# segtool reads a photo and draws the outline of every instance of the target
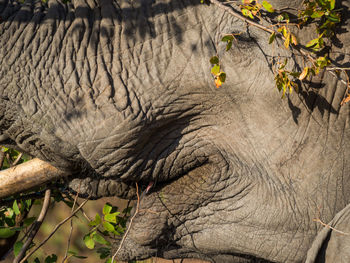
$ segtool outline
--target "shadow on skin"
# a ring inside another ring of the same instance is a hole
[[[69,3],[65,4],[50,0],[47,4],[37,2],[37,3],[27,1],[23,3],[13,1],[6,4],[0,5],[1,22],[12,22],[42,24],[44,23],[53,24],[53,29],[56,30],[56,26],[62,21],[68,21],[72,22],[78,19],[82,21],[79,25],[75,24],[73,29],[83,36],[86,26],[92,29],[96,22],[103,20],[111,24],[109,26],[97,25],[99,30],[99,36],[92,34],[90,43],[95,43],[100,40],[97,38],[100,36],[109,38],[114,36],[115,28],[114,22],[123,23],[123,34],[129,38],[139,37],[144,40],[147,37],[156,38],[155,26],[152,20],[163,13],[168,15],[169,24],[176,33],[176,41],[180,44],[183,40],[183,24],[176,21],[176,12],[183,9],[193,6],[201,5],[200,1],[190,0],[192,1],[173,1],[158,3],[152,0],[147,0],[131,2],[121,1],[124,5],[128,4],[128,7],[120,7],[120,2],[110,0],[100,1],[98,6],[94,6],[94,2],[89,2],[91,6],[74,6],[83,2],[73,0]]]

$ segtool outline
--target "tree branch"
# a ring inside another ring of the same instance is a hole
[[[228,6],[227,6],[223,3],[217,0],[209,0],[211,3],[226,11],[232,15],[233,16],[245,22],[250,25],[254,26],[263,30],[270,33],[276,33],[275,31],[269,28],[259,24],[255,22],[250,20],[242,15],[239,14],[235,12]]]
[[[71,218],[70,223],[70,231],[67,243],[67,249],[66,249],[64,258],[62,259],[62,263],[66,262],[66,260],[68,257],[68,253],[71,241],[72,234],[73,230],[73,218]],[[73,205],[71,209],[71,213],[73,213],[76,203],[77,205],[77,201],[79,194],[80,190],[80,186],[79,189],[79,191],[76,195],[74,199],[74,201]]]
[[[60,170],[54,167],[48,163],[36,158],[29,161],[11,168],[4,170],[0,172],[0,198],[2,198],[19,193],[44,184],[51,181],[68,175],[68,173]]]
[[[37,220],[34,223],[32,229],[29,234],[27,239],[22,248],[17,256],[14,260],[13,263],[18,263],[24,257],[27,250],[32,242],[32,241],[36,235],[47,213],[49,207],[51,194],[51,191],[52,190],[48,189],[45,191],[45,195],[43,205],[40,213]]]
[[[77,213],[86,203],[89,199],[86,199],[79,207],[72,212],[72,214],[63,220],[58,224],[56,226],[52,232],[33,250],[20,261],[20,263],[24,263],[25,261],[26,260],[32,255],[42,246],[49,240],[60,227]]]
[[[5,154],[3,151],[2,152],[0,148],[0,170],[2,168],[5,156]]]

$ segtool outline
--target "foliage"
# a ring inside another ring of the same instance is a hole
[[[249,19],[261,21],[263,14],[269,14],[271,23],[270,28],[265,27],[265,31],[271,32],[267,42],[272,45],[278,39],[282,39],[284,48],[292,51],[296,50],[303,56],[305,64],[301,71],[286,70],[289,61],[286,59],[282,63],[280,58],[274,60],[272,67],[274,74],[275,85],[282,94],[283,99],[287,93],[298,92],[299,88],[300,82],[307,81],[313,76],[317,75],[324,69],[330,66],[331,62],[327,54],[328,43],[331,43],[334,36],[336,27],[341,21],[340,9],[336,9],[336,0],[304,0],[302,9],[298,10],[297,19],[292,22],[287,12],[278,10],[271,5],[268,1],[250,0],[241,0],[242,2],[239,7],[245,21],[249,23]],[[299,42],[295,34],[293,33],[294,29],[300,30],[312,23],[316,24],[317,37],[311,40],[303,46]],[[220,79],[220,74],[224,74],[224,80],[226,80],[226,74],[220,70],[219,58],[218,55],[209,60],[215,66],[211,69],[217,89],[225,82]],[[237,34],[226,34],[221,40],[226,43],[226,51],[230,50]],[[347,83],[348,87],[347,93],[347,97],[343,100],[342,104],[350,101],[350,84],[348,79]],[[225,1],[220,3],[224,5]],[[348,69],[344,69],[340,71],[345,71]]]
[[[21,222],[19,222],[21,215],[26,214],[30,209],[32,205],[32,200],[14,200],[11,206],[0,206],[0,238],[9,238],[13,236],[18,232],[22,230],[32,224],[35,218],[26,218]],[[19,152],[15,150],[0,146],[1,159],[0,161],[1,165],[0,170],[8,168],[14,164],[24,162],[28,160],[30,156],[24,155]]]
[[[270,3],[266,1],[262,1],[261,4],[260,4],[258,0],[242,0],[243,5],[240,5],[240,8],[243,15],[252,19],[261,17],[261,10],[264,9],[268,12],[272,13],[275,11],[271,4]]]
[[[100,256],[101,259],[106,259],[106,263],[110,263],[112,258],[111,251],[111,244],[107,239],[111,238],[115,239],[117,235],[118,237],[124,234],[126,227],[126,223],[127,219],[130,215],[131,207],[128,207],[123,210],[123,216],[120,216],[121,212],[118,212],[118,207],[112,205],[108,203],[103,206],[102,215],[96,213],[94,220],[89,222],[89,227],[91,227],[89,233],[84,236],[84,242],[86,246],[90,249],[94,249],[96,244],[100,244],[96,251]]]
[[[14,236],[17,232],[22,230],[27,227],[33,223],[35,219],[34,217],[26,218],[21,222],[21,226],[18,221],[18,217],[24,213],[29,211],[32,205],[32,200],[22,200],[20,201],[14,200],[13,205],[10,207],[2,206],[0,209],[0,238],[8,238]]]
[[[219,58],[216,56],[215,56],[210,59],[210,63],[215,65],[211,68],[211,73],[214,75],[216,87],[218,88],[225,82],[226,78],[226,73],[222,71],[219,63]]]
[[[313,76],[317,75],[332,64],[327,54],[327,48],[335,34],[335,29],[341,21],[340,9],[336,9],[336,0],[305,0],[302,7],[298,12],[296,20],[292,22],[288,13],[275,9],[268,1],[250,0],[242,0],[239,8],[244,18],[248,20],[261,21],[266,14],[271,18],[270,33],[268,43],[272,45],[279,39],[283,41],[283,47],[288,50],[299,50],[305,60],[305,64],[300,71],[288,70],[289,60],[284,58],[283,63],[279,57],[273,65],[275,86],[282,94],[282,98],[294,91],[298,92],[298,83],[309,80]],[[103,207],[102,214],[97,213],[94,219],[87,223],[91,230],[82,238],[86,248],[93,249],[98,253],[100,258],[109,263],[111,262],[111,244],[109,240],[124,235],[126,228],[126,222],[130,214],[130,207],[123,210],[122,217],[117,207],[107,203]],[[28,232],[37,217],[26,217],[34,202],[31,198],[26,199],[21,196],[14,196],[11,205],[0,207],[0,239],[10,239],[21,232]],[[0,152],[0,169],[6,169],[15,165],[28,161],[30,157],[13,149],[1,147]],[[216,87],[220,88],[226,81],[226,74],[223,70],[218,54],[209,60],[212,65],[211,70]],[[295,29],[300,30],[311,23],[315,23],[317,36],[302,46],[294,33]],[[226,51],[230,50],[235,42],[237,37],[240,33],[224,34],[221,40],[226,44]],[[74,202],[63,195],[57,190],[53,195],[54,202],[63,202],[70,207],[74,207]],[[53,254],[41,259],[36,257],[32,262],[38,263],[42,262],[49,263],[57,262],[57,255]],[[18,239],[13,245],[13,252],[16,257],[23,247],[23,239]],[[69,255],[64,262],[68,262],[70,257],[85,259],[72,251],[67,251]],[[348,96],[344,99],[343,103],[350,101],[350,93],[348,89]]]
[[[126,222],[130,215],[131,207],[125,208],[122,212],[118,212],[118,208],[108,203],[103,206],[102,215],[96,214],[94,219],[87,224],[91,229],[83,238],[83,243],[90,249],[94,249],[99,255],[101,259],[105,259],[107,263],[111,261],[111,244],[107,239],[122,235],[125,232]],[[0,206],[0,238],[7,239],[12,237],[17,234],[28,232],[37,218],[35,217],[26,217],[34,202],[40,204],[41,200],[26,199],[22,194],[18,196],[10,197],[5,200],[13,200],[10,206]],[[15,165],[28,161],[30,157],[12,149],[1,147],[1,152],[3,157],[1,169],[6,169]],[[74,200],[63,196],[60,189],[52,189],[52,200],[55,202],[63,202],[70,208],[74,207]],[[57,262],[57,254],[51,254],[42,259],[36,257],[30,262],[38,263],[53,263]],[[13,245],[13,250],[14,256],[17,256],[23,247],[24,238],[19,238]],[[79,255],[75,252],[70,250],[66,252],[68,255],[64,262],[68,262],[71,257],[82,259],[86,258]],[[29,247],[35,247],[34,243]],[[25,263],[29,262],[27,259]]]
[[[22,153],[16,150],[2,146],[0,146],[0,151],[3,155],[3,160],[1,168],[0,166],[0,170],[1,170],[9,168],[14,165],[19,164],[20,164],[29,160],[30,160],[30,156],[26,154],[22,154]]]

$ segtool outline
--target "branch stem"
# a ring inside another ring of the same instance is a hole
[[[79,207],[72,212],[72,214],[63,220],[58,224],[56,226],[52,232],[33,250],[20,261],[20,263],[24,263],[25,259],[26,260],[32,255],[42,246],[50,239],[59,228],[71,218],[87,203],[88,199],[86,199]]]
[[[48,189],[45,191],[45,195],[43,205],[40,213],[37,220],[33,224],[33,226],[30,232],[26,241],[21,249],[19,253],[15,258],[13,262],[14,263],[18,263],[24,257],[27,250],[38,232],[47,213],[49,207],[51,194],[51,191],[52,190]]]
[[[245,22],[250,25],[254,26],[263,30],[270,33],[276,33],[275,31],[269,28],[259,24],[244,17],[244,16],[237,13],[233,11],[230,7],[225,5],[221,2],[217,0],[209,0],[211,3],[226,11],[233,16]]]

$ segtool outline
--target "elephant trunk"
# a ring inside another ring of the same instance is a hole
[[[64,177],[69,174],[54,167],[48,163],[36,158],[32,160],[14,167],[10,168],[0,172],[0,198],[2,198],[22,192],[42,185],[48,182]]]

